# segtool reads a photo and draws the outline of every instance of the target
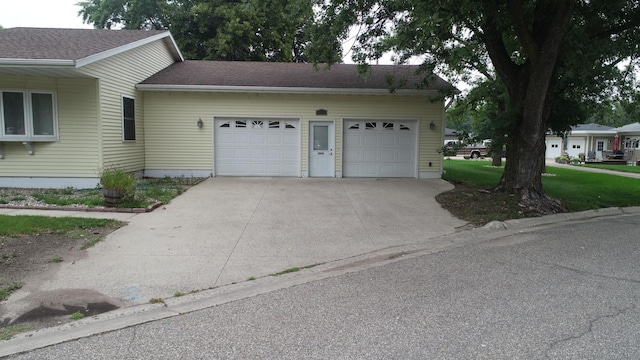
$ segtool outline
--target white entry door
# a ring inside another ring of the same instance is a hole
[[[604,153],[608,150],[607,147],[607,140],[605,139],[597,139],[596,142],[596,155],[598,159],[604,159]]]
[[[334,139],[334,126],[333,122],[323,121],[313,121],[309,123],[309,155],[309,176],[314,177],[334,177],[335,164]]]

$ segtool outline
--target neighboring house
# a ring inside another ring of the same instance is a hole
[[[419,87],[423,77],[416,74],[418,66],[373,65],[367,78],[358,76],[355,65],[336,64],[329,70],[316,71],[311,64],[281,63],[184,61],[169,31],[13,28],[0,31],[0,187],[96,187],[100,168],[119,165],[144,176],[248,176],[395,177],[440,178],[442,170],[442,155],[438,152],[444,139],[444,91],[455,92],[454,87],[434,76],[428,88]],[[392,93],[388,89],[389,76],[406,85]]]
[[[637,163],[640,159],[640,123],[636,122],[637,123],[628,124],[617,128],[614,130],[618,133],[619,148],[624,151],[626,159],[630,162]]]
[[[563,138],[552,134],[546,136],[546,158],[555,158],[564,154],[571,158],[575,158],[582,154],[586,156],[590,154],[594,157],[593,160],[601,160],[605,158],[605,155],[608,150],[613,150],[613,143],[615,138],[616,132],[614,128],[592,123],[587,124],[580,124],[573,127],[566,137],[563,143]]]
[[[446,145],[450,142],[457,143],[459,142],[458,134],[457,130],[448,128],[445,128],[444,139],[444,145]]]

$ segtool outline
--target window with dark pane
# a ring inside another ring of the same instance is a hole
[[[123,140],[128,141],[132,141],[136,140],[135,121],[135,101],[133,98],[123,97]]]

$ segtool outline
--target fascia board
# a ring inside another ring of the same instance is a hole
[[[75,61],[75,66],[79,68],[110,57],[136,48],[168,37],[171,37],[171,43],[176,51],[174,53],[180,61],[184,61],[182,55],[179,51],[176,44],[169,31],[168,31],[149,37],[115,48],[92,55]]]
[[[44,59],[22,59],[0,58],[0,66],[5,67],[75,67],[75,60]]]

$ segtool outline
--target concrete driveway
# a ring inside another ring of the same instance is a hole
[[[185,292],[244,281],[251,277],[259,277],[287,269],[343,259],[393,246],[409,244],[455,232],[464,222],[453,217],[439,206],[433,197],[454,187],[443,180],[394,179],[231,178],[218,177],[208,179],[175,199],[171,203],[152,212],[134,216],[128,225],[114,232],[104,241],[87,251],[87,257],[72,263],[62,263],[58,272],[39,282],[28,281],[22,292],[12,295],[12,300],[28,300],[30,293],[40,292],[39,302],[48,291],[59,300],[60,294],[78,294],[64,289],[92,289],[124,304],[146,303],[152,298],[168,298],[178,291]]]

